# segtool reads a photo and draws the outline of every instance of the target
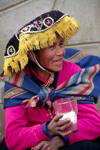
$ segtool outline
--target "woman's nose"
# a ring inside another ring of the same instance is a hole
[[[56,55],[64,55],[65,51],[64,48],[58,46],[56,51]]]

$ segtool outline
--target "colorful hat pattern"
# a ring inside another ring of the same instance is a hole
[[[7,76],[11,76],[13,72],[17,72],[25,68],[25,67],[28,63],[29,58],[28,57],[28,51],[33,51],[42,49],[48,46],[48,45],[52,45],[56,40],[56,33],[58,33],[64,40],[64,44],[67,45],[68,41],[72,36],[76,34],[79,28],[79,25],[77,21],[66,14],[63,13],[59,11],[52,11],[43,14],[30,22],[23,27],[15,34],[13,36],[9,41],[6,47],[6,49],[4,55],[4,75]]]

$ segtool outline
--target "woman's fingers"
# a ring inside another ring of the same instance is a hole
[[[67,136],[73,132],[71,131],[66,131],[68,132],[64,131],[59,133],[63,136]]]
[[[52,119],[56,122],[58,122],[61,117],[62,119],[63,115],[64,114],[59,114],[57,115]]]
[[[70,122],[62,124],[62,126],[60,126],[60,128],[62,131],[68,128],[72,125],[72,122]]]
[[[58,121],[57,125],[60,126],[65,125],[66,123],[66,125],[72,122],[71,121],[68,117],[67,119],[61,120]]]
[[[50,148],[50,142],[48,141],[41,141],[39,144],[32,149],[31,147],[31,150],[53,150]]]
[[[58,135],[60,134],[64,136],[68,135],[72,133],[71,131],[67,131],[66,133],[66,129],[67,129],[72,125],[72,121],[71,123],[70,119],[67,119],[63,120],[59,120],[57,123],[57,128],[56,126],[55,130]]]
[[[66,129],[72,125],[72,124],[69,118],[62,120],[61,119],[63,116],[63,114],[59,114],[55,116],[49,124],[47,124],[47,133],[48,131],[49,135],[53,136],[54,135],[60,135],[60,133],[61,133]]]
[[[30,149],[33,150],[41,150],[44,144],[44,141],[41,142],[36,146]]]

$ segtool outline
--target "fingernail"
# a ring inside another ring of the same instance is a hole
[[[62,112],[60,115],[63,116]]]
[[[70,121],[70,118],[67,118],[68,121]]]
[[[73,131],[69,131],[69,134],[73,133],[71,132]]]

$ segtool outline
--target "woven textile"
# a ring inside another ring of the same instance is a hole
[[[20,71],[19,73],[14,73],[13,77],[3,77],[5,76],[1,75],[2,80],[4,80],[6,81],[5,85],[4,102],[4,108],[6,107],[13,106],[21,104],[25,102],[28,102],[27,107],[29,106],[33,107],[37,106],[41,107],[46,104],[50,107],[52,107],[52,103],[56,98],[73,96],[77,97],[78,103],[96,103],[99,97],[100,91],[100,57],[92,55],[86,52],[81,51],[72,49],[66,49],[66,53],[64,59],[64,61],[72,61],[78,65],[81,66],[82,70],[78,72],[70,78],[70,80],[62,82],[57,88],[41,87],[34,81],[25,74],[24,71]],[[61,77],[59,75],[58,80],[58,82]],[[65,70],[62,70],[63,74],[65,74],[64,71]]]

